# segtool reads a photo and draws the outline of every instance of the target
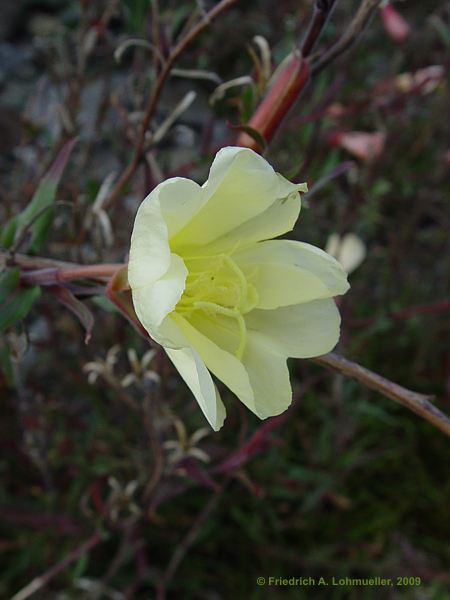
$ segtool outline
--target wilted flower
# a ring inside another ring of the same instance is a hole
[[[395,42],[402,43],[408,38],[411,33],[411,29],[408,23],[400,13],[390,4],[388,2],[380,8],[380,12],[383,24],[387,33]]]
[[[349,233],[341,237],[338,233],[334,233],[329,236],[325,249],[326,252],[337,259],[347,273],[349,274],[355,270],[364,261],[366,254],[366,248],[364,242],[355,234]]]
[[[430,65],[412,72],[407,72],[399,74],[395,79],[396,87],[405,94],[413,92],[417,90],[424,94],[428,94],[436,90],[444,79],[445,75],[445,69],[443,65]]]
[[[385,132],[377,132],[343,131],[341,132],[335,132],[330,138],[330,142],[343,148],[356,157],[364,161],[370,161],[378,157],[383,153],[386,139]]]
[[[275,172],[265,159],[247,148],[228,147],[219,151],[212,165],[208,181],[202,186],[183,178],[172,178],[158,185],[139,207],[132,234],[128,274],[135,310],[139,319],[152,338],[161,344],[193,393],[209,422],[216,431],[220,428],[225,417],[225,408],[209,371],[228,386],[248,408],[262,419],[285,411],[291,402],[292,394],[286,362],[287,356],[305,358],[323,354],[334,348],[339,336],[340,317],[332,297],[346,292],[348,288],[345,272],[337,261],[318,248],[302,242],[270,239],[292,230],[300,210],[300,191],[306,191],[306,184],[293,184]]]

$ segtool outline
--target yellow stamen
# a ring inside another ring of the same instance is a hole
[[[244,353],[247,341],[247,330],[244,315],[257,306],[258,302],[258,295],[254,286],[249,284],[246,276],[229,254],[222,253],[214,256],[192,256],[184,257],[185,262],[194,261],[203,261],[203,265],[199,265],[197,270],[190,270],[187,277],[185,291],[176,308],[177,311],[184,314],[189,318],[195,311],[202,310],[213,315],[221,315],[233,319],[237,322],[239,334],[239,344],[234,354],[240,361]]]
[[[240,338],[239,346],[235,352],[235,356],[240,360],[242,358],[245,348],[247,340],[247,330],[244,318],[240,312],[236,309],[232,309],[224,307],[215,303],[203,301],[194,302],[194,308],[197,309],[210,311],[214,314],[220,314],[237,320]]]

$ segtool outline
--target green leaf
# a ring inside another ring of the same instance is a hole
[[[430,15],[429,21],[437,32],[442,42],[447,48],[450,47],[450,35],[448,27],[444,21],[437,15]]]
[[[98,295],[99,296],[93,296],[90,300],[91,302],[103,310],[109,313],[113,313],[117,312],[117,308],[116,307],[107,297]]]
[[[20,270],[17,268],[5,271],[0,277],[0,306],[4,304],[10,294],[16,290],[19,284],[20,274]]]
[[[77,581],[85,572],[88,565],[89,559],[89,554],[90,553],[86,552],[81,555],[74,565],[72,572],[72,580]]]
[[[53,210],[51,210],[55,200],[57,188],[66,165],[77,140],[76,138],[66,143],[59,153],[56,159],[45,176],[42,179],[33,197],[28,205],[17,217],[17,228],[15,234],[15,242],[19,239],[28,228],[31,233],[31,250],[36,253],[41,247],[45,240],[53,220]]]
[[[0,309],[0,331],[2,331],[18,322],[26,317],[33,305],[40,296],[41,292],[40,287],[37,286],[19,291],[9,302]]]
[[[10,248],[14,240],[17,228],[17,221],[18,217],[15,216],[2,228],[0,236],[0,244],[5,248]]]
[[[233,129],[244,132],[252,138],[260,148],[262,155],[266,151],[267,147],[267,142],[261,133],[255,129],[247,125],[241,125],[237,125],[232,127]]]

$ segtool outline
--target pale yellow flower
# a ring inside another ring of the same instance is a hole
[[[228,147],[219,151],[213,162],[207,182],[202,186],[183,178],[172,178],[158,185],[139,207],[132,234],[128,274],[136,314],[151,337],[161,344],[191,390],[212,427],[217,430],[223,425],[225,408],[210,373],[214,374],[252,411],[261,418],[278,415],[291,404],[292,394],[286,361],[287,357],[308,358],[326,353],[334,347],[339,337],[340,317],[332,297],[347,292],[346,273],[338,262],[320,249],[302,242],[270,239],[292,230],[300,210],[300,191],[306,191],[306,184],[293,184],[275,172],[265,159],[249,149]]]

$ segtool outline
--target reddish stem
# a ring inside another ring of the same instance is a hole
[[[332,352],[323,356],[317,357],[309,360],[316,363],[330,368],[348,377],[360,382],[367,387],[376,391],[386,396],[399,403],[429,422],[448,436],[450,437],[450,418],[430,402],[433,398],[429,396],[422,395],[405,388],[337,354]]]
[[[22,285],[33,286],[31,285],[50,286],[56,286],[62,282],[67,282],[80,279],[91,279],[108,280],[120,269],[125,266],[122,264],[96,264],[92,265],[76,265],[68,267],[49,267],[31,270],[23,270],[20,277]]]
[[[60,281],[69,281],[79,279],[90,278],[94,279],[101,278],[109,278],[115,274],[120,268],[124,267],[124,264],[118,263],[114,263],[112,264],[105,264],[83,265],[77,267],[60,269],[57,272],[57,279]]]
[[[305,57],[309,56],[321,33],[328,17],[336,0],[317,0],[315,5],[313,14],[306,34],[301,47],[302,55]]]
[[[443,300],[443,301],[427,304],[416,305],[402,309],[391,314],[390,316],[394,319],[400,320],[409,318],[414,315],[440,312],[450,310],[450,300]]]
[[[308,81],[309,73],[309,69],[307,61],[303,59],[301,53],[297,49],[292,55],[280,73],[275,82],[249,122],[248,126],[256,131],[268,142],[270,141],[279,127],[283,119],[293,104]],[[256,140],[246,133],[241,133],[238,138],[237,145],[247,147],[255,150],[261,152],[262,150]]]

